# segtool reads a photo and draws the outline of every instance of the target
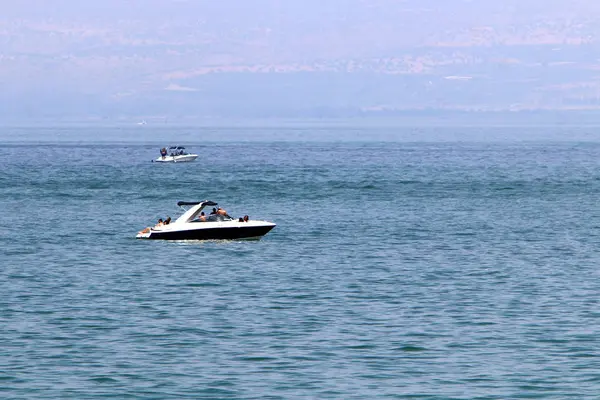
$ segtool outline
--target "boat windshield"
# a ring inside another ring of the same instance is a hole
[[[211,214],[211,215],[206,216],[206,221],[209,222],[213,222],[228,221],[232,220],[232,218],[227,216],[215,214]]]
[[[234,219],[230,217],[222,215],[215,214],[211,214],[209,215],[205,215],[205,221],[201,221],[199,215],[198,215],[191,221],[189,222],[215,222],[230,221]]]

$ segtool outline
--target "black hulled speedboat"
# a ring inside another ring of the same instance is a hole
[[[237,219],[231,217],[214,202],[206,200],[198,202],[187,202],[181,201],[176,204],[184,209],[184,213],[173,222],[166,224],[159,224],[153,227],[144,229],[137,234],[136,238],[143,239],[184,240],[208,240],[231,239],[257,239],[263,236],[276,226],[275,223],[257,220],[250,220],[247,216]],[[213,212],[204,214],[204,210],[208,207],[213,207]]]

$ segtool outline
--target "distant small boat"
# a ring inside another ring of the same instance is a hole
[[[166,163],[189,162],[194,161],[198,156],[197,154],[193,154],[186,152],[185,147],[179,146],[173,146],[168,148],[164,147],[160,150],[160,157],[152,161]]]

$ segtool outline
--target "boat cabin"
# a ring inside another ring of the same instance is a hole
[[[204,222],[199,220],[200,215],[202,211],[206,208],[214,207],[213,208],[218,207],[218,203],[207,200],[199,202],[190,202],[180,201],[176,204],[180,207],[186,211],[174,222],[179,223]],[[229,221],[233,219],[229,216],[225,215],[213,214],[205,212],[206,222],[212,222]]]

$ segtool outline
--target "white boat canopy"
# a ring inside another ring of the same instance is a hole
[[[186,210],[174,223],[186,223],[191,221],[196,218],[196,217],[205,207],[209,206],[216,206],[219,204],[212,201],[204,200],[205,201],[193,202],[180,201],[176,204],[181,207],[186,206],[193,206]]]

